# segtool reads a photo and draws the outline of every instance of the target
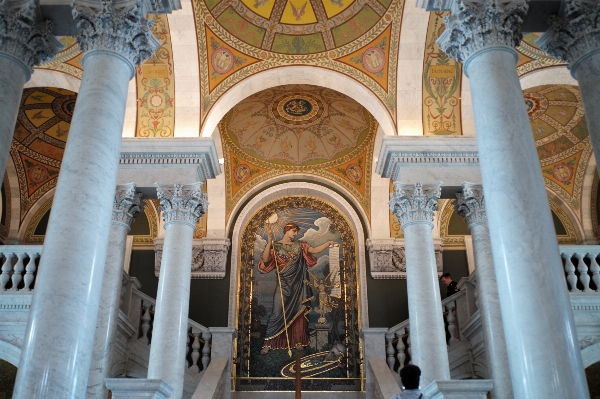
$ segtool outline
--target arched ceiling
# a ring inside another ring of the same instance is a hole
[[[21,211],[20,218],[21,222],[34,203],[47,192],[56,186],[59,171],[75,105],[76,93],[67,90],[54,88],[31,88],[24,90],[22,98],[10,152],[17,174],[20,196]]]
[[[247,98],[232,108],[219,125],[224,153],[227,190],[227,201],[226,208],[228,216],[243,196],[259,184],[274,177],[289,174],[313,174],[332,181],[342,186],[356,198],[368,216],[370,207],[370,183],[373,146],[378,124],[365,108],[352,99],[338,92],[320,87],[307,85],[287,85],[265,90]]]

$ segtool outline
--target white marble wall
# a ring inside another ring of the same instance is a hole
[[[380,151],[384,133],[380,126],[378,130],[374,145],[374,159],[372,167],[371,188],[371,239],[384,239],[390,237],[389,212],[389,207],[388,203],[389,199],[390,183],[390,179],[384,178],[376,172],[376,167],[378,160],[377,155]]]

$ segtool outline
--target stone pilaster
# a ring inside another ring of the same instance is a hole
[[[163,185],[157,184],[157,192],[164,221],[165,232],[154,321],[153,333],[148,370],[148,379],[162,379],[173,388],[172,398],[181,399],[183,392],[185,358],[187,349],[186,343],[191,275],[190,267],[192,263],[193,243],[193,235],[199,218],[206,212],[208,204],[205,194],[201,192],[203,182],[187,185]]]
[[[437,380],[450,380],[450,375],[443,317],[440,304],[441,300],[432,231],[437,202],[441,194],[441,183],[423,185],[419,182],[414,185],[395,182],[395,192],[391,194],[390,209],[398,219],[404,232],[405,244],[406,274],[408,293],[409,314],[414,316],[410,320],[412,363],[420,366],[422,371],[421,386],[426,386],[431,382]]]
[[[86,398],[91,399],[105,399],[109,394],[104,382],[105,378],[110,377],[109,372],[113,364],[114,348],[120,303],[127,235],[131,224],[140,212],[141,193],[136,193],[136,187],[135,182],[123,185],[118,185],[115,192],[107,255],[102,283],[102,290],[91,363]]]
[[[513,399],[513,395],[506,343],[503,327],[498,290],[489,234],[487,223],[487,217],[482,186],[464,182],[462,186],[462,192],[456,194],[455,208],[457,213],[464,218],[467,223],[472,235],[476,263],[477,283],[477,288],[479,295],[479,306],[484,338],[488,378],[493,380],[492,399]]]
[[[504,46],[512,48],[518,46],[522,39],[521,24],[528,10],[528,6],[526,0],[513,0],[508,2],[499,0],[450,0],[451,15],[445,17],[444,21],[446,29],[437,41],[442,51],[459,62],[468,62],[469,58],[478,52],[487,48],[497,46]]]

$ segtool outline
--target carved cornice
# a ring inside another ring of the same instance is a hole
[[[551,56],[569,62],[568,66],[574,73],[578,64],[585,56],[600,50],[600,2],[589,0],[563,0],[563,12],[561,16],[553,16],[550,20],[550,27],[537,42],[546,53]]]
[[[38,65],[53,58],[64,45],[52,34],[52,21],[46,21],[40,25],[36,21],[36,5],[34,1],[29,1],[12,7],[8,0],[0,0],[0,52],[13,57],[21,64],[28,80],[33,70],[33,65]]]
[[[456,193],[457,199],[453,201],[457,213],[464,218],[468,225],[469,229],[478,224],[487,223],[487,218],[484,200],[483,187],[480,185],[465,182],[462,186],[462,193]]]
[[[160,44],[152,33],[153,20],[147,20],[142,11],[141,2],[119,4],[109,0],[94,2],[84,2],[80,0],[75,0],[72,13],[77,25],[78,30],[77,41],[81,50],[85,53],[100,50],[115,52],[122,56],[132,64],[132,77],[135,66],[140,64],[146,60],[156,51]]]
[[[391,198],[389,202],[391,212],[397,217],[403,231],[408,226],[415,223],[425,223],[430,224],[433,228],[433,219],[435,215],[435,211],[438,209],[437,202],[441,194],[441,182],[431,184],[423,185],[419,182],[413,185],[400,182],[394,182],[395,192],[390,194]]]
[[[398,239],[367,239],[366,245],[369,252],[370,270],[371,276],[375,279],[406,279],[406,265],[404,240]],[[443,274],[443,261],[442,259],[443,245],[439,239],[434,245],[437,269],[439,275]]]
[[[142,194],[140,193],[136,193],[136,187],[135,183],[128,183],[130,184],[117,185],[113,206],[112,219],[112,223],[117,224],[121,224],[129,228],[131,224],[141,211],[140,206]]]
[[[227,238],[218,239],[218,238],[193,239],[192,261],[191,268],[191,279],[221,279],[225,277],[228,251],[230,246],[230,240]],[[158,278],[160,271],[164,239],[154,239],[155,257],[155,274]]]
[[[165,185],[156,183],[157,189],[157,196],[160,201],[160,205],[159,210],[162,211],[165,226],[170,223],[185,223],[195,228],[199,219],[206,211],[209,204],[206,198],[206,194],[201,192],[203,181],[188,185],[183,185],[179,182],[174,185]]]
[[[522,39],[521,25],[528,9],[527,0],[513,0],[509,1],[493,0],[453,0],[450,6],[451,15],[444,18],[446,28],[437,41],[442,51],[459,62],[465,62],[475,53],[488,47],[497,46],[506,46],[514,48],[518,46]]]

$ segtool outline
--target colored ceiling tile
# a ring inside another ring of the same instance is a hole
[[[365,168],[369,166],[366,158],[367,150],[357,157],[341,165],[328,169],[329,171],[342,177],[348,181],[363,195],[365,195],[366,186],[365,181]]]
[[[391,30],[391,24],[375,39],[360,49],[344,57],[337,59],[338,61],[355,68],[366,74],[374,80],[386,91],[388,90],[389,58],[389,54]]]
[[[166,15],[151,15],[154,22],[152,30],[154,35],[161,43],[159,49],[144,63],[136,68],[137,96],[137,112],[136,137],[170,137],[174,136],[175,114],[175,82],[173,54],[168,20]]]
[[[518,76],[522,76],[533,71],[557,65],[567,65],[560,60],[551,57],[541,50],[536,41],[540,37],[541,33],[526,33],[523,37],[521,44],[516,48],[519,56],[517,67]]]
[[[309,54],[309,53],[325,51],[325,46],[322,35],[317,33],[317,34],[299,36],[279,34],[276,34],[273,42],[272,51],[287,54]]]
[[[211,92],[224,80],[236,72],[261,60],[245,54],[228,45],[218,38],[218,36],[207,27],[205,26],[208,45],[207,50],[208,57],[209,87]]]
[[[340,47],[358,38],[370,29],[379,21],[380,17],[371,7],[365,5],[360,12],[347,22],[332,29],[333,34],[336,46]]]
[[[83,55],[76,41],[75,37],[71,36],[64,36],[59,38],[65,47],[52,59],[34,68],[35,69],[45,69],[58,71],[75,77],[81,80],[83,72],[83,68],[81,64],[81,59]]]
[[[462,135],[461,100],[462,65],[442,52],[436,41],[444,30],[443,17],[448,13],[432,12],[430,16],[426,38],[423,66],[422,97],[422,112],[424,135]]]
[[[42,109],[39,108],[26,110],[24,112],[28,119],[30,123],[36,127],[40,126],[55,116],[54,112],[50,109]]]
[[[64,148],[58,147],[38,138],[37,138],[29,144],[28,148],[43,156],[54,159],[54,160],[61,161],[64,153]],[[71,125],[67,125],[67,132],[68,134],[68,129]]]
[[[230,193],[232,197],[238,193],[242,187],[257,177],[268,172],[269,169],[261,167],[239,157],[235,155],[233,151],[229,151],[229,173],[228,182],[231,182],[231,191]]]
[[[269,19],[273,10],[276,0],[242,0],[243,3],[251,10],[255,13],[267,19]]]
[[[552,181],[558,185],[568,193],[573,196],[575,186],[574,181],[583,150],[574,155],[549,165],[543,166],[542,171],[543,177]]]
[[[30,195],[44,184],[49,181],[58,177],[59,169],[50,165],[42,163],[21,153],[20,155],[21,161],[24,167],[28,190],[28,195]]]
[[[314,10],[309,0],[287,0],[287,3],[284,9],[280,22],[284,24],[295,25],[310,24],[318,22]]]
[[[68,135],[70,127],[70,123],[64,121],[60,121],[60,122],[47,129],[45,133],[50,136],[61,141],[66,142]]]
[[[37,91],[33,91],[35,92],[30,93],[24,100],[23,104],[27,105],[36,104],[49,103],[53,101],[55,97],[46,92]]]
[[[331,18],[337,15],[349,7],[356,0],[322,0],[323,5],[328,18]]]
[[[262,28],[252,24],[241,16],[231,7],[228,7],[217,19],[220,24],[229,32],[240,40],[255,47],[260,47],[262,43],[265,32],[266,31]],[[206,44],[210,47],[210,42]]]

